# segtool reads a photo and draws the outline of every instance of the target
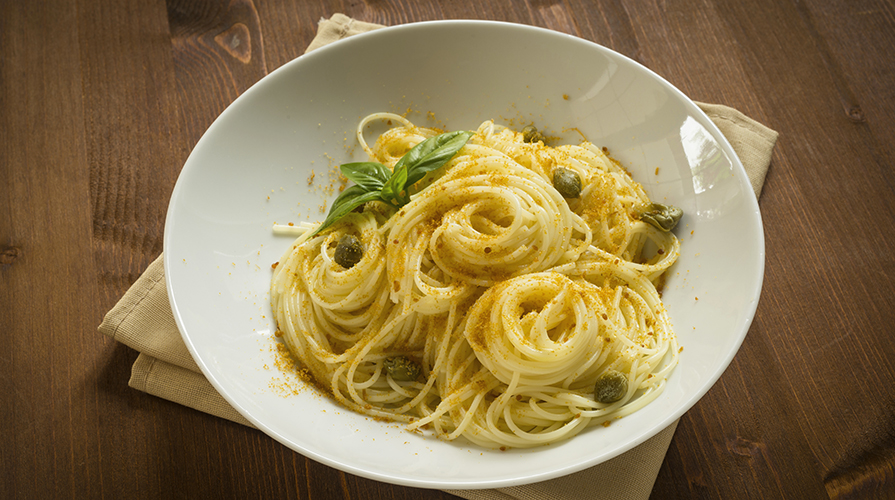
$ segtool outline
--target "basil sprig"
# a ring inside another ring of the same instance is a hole
[[[311,236],[316,235],[356,208],[370,201],[380,200],[398,208],[410,202],[410,187],[423,178],[426,174],[439,168],[449,161],[467,142],[474,133],[469,131],[457,131],[442,134],[427,139],[418,144],[405,154],[397,163],[393,171],[379,162],[365,162],[347,163],[339,166],[343,175],[356,184],[344,190],[333,202],[326,218]]]

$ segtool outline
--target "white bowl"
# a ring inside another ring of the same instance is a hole
[[[245,417],[270,436],[303,455],[346,472],[386,482],[428,488],[480,488],[519,485],[569,474],[608,460],[649,439],[692,407],[723,373],[743,341],[757,306],[763,275],[764,242],[758,205],[738,157],[713,123],[686,96],[650,70],[610,50],[574,37],[528,26],[476,21],[444,21],[402,25],[349,38],[300,57],[270,74],[238,98],[211,126],[187,160],[171,198],[164,240],[167,286],[175,318],[190,352],[214,387]],[[682,256],[670,273],[663,298],[684,351],[664,393],[643,410],[605,426],[594,427],[565,442],[532,450],[489,451],[461,442],[447,442],[403,431],[401,425],[378,422],[343,409],[310,389],[287,395],[283,384],[301,385],[275,367],[273,325],[268,296],[271,267],[292,239],[272,235],[271,224],[323,219],[319,206],[335,197],[326,192],[328,172],[339,163],[365,159],[353,136],[359,118],[376,111],[403,112],[410,108],[410,120],[425,126],[428,111],[447,129],[474,129],[485,119],[520,127],[531,122],[574,143],[581,141],[576,129],[620,159],[654,199],[680,206],[686,214],[676,231],[682,240]]]

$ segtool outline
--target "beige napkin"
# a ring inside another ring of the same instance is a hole
[[[100,332],[141,352],[133,367],[129,385],[133,388],[208,413],[247,425],[252,425],[228,404],[204,377],[185,346],[173,318],[166,290],[162,257],[159,256],[106,316],[99,328]],[[592,468],[564,477],[535,484],[492,490],[449,490],[452,494],[469,499],[481,500],[542,499],[568,500],[581,498],[642,499],[649,496],[677,424],[676,422],[655,436],[627,453]],[[760,193],[769,164],[777,133],[731,108],[719,105],[699,104],[730,141],[745,167],[756,196]],[[332,18],[320,20],[317,36],[308,47],[308,51],[353,35],[383,27],[354,20],[341,14],[335,14]]]

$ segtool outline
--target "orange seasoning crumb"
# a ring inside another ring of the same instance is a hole
[[[563,99],[565,100],[569,100],[569,95],[564,93],[565,94],[562,94]]]
[[[656,167],[655,171],[655,175],[658,175],[659,173],[659,167]]]
[[[299,363],[294,359],[286,346],[280,342],[274,342],[270,344],[270,348],[274,355],[274,366],[280,373],[287,376],[283,377],[274,376],[268,386],[282,396],[287,397],[291,395],[296,395],[307,389],[308,384],[316,388],[316,383],[307,368],[301,367]],[[277,330],[274,336],[281,336],[284,334],[281,330]],[[321,394],[325,395],[325,389],[321,389]],[[297,377],[297,380],[291,376]]]
[[[310,174],[307,179],[307,183],[309,186],[313,184],[315,176],[316,176],[315,172],[312,170]]]

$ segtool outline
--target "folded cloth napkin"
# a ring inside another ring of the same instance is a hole
[[[208,413],[250,426],[249,422],[228,404],[204,377],[185,346],[174,320],[166,290],[162,257],[159,256],[106,316],[99,328],[100,332],[140,352],[132,368],[129,387]],[[480,500],[543,499],[568,500],[580,498],[643,499],[649,496],[677,424],[676,422],[652,438],[624,454],[597,466],[565,477],[528,485],[488,490],[448,490],[452,494],[468,499]],[[726,106],[699,103],[701,107],[729,140],[745,167],[756,196],[760,194],[777,136],[776,132]],[[341,14],[336,14],[329,19],[321,19],[316,37],[308,47],[309,51],[350,36],[383,27],[379,25],[358,21]]]

